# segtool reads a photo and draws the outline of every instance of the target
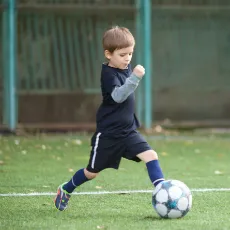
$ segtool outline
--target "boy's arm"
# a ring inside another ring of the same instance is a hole
[[[115,87],[111,94],[112,97],[115,102],[120,103],[124,102],[128,97],[130,94],[134,92],[138,85],[141,79],[142,78],[137,77],[136,75],[132,73],[126,80],[125,84],[119,87]]]
[[[111,96],[115,102],[120,103],[121,103],[126,100],[129,95],[134,92],[138,85],[140,80],[141,80],[145,73],[145,70],[143,66],[139,65],[137,65],[133,70],[133,72],[126,80],[125,84],[119,87],[114,87],[116,88],[112,91]]]

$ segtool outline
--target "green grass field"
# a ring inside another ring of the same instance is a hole
[[[181,229],[218,230],[230,229],[230,191],[215,191],[209,192],[193,191],[193,208],[184,218],[176,220],[165,220],[158,217],[151,204],[151,193],[142,193],[87,195],[73,195],[70,201],[68,210],[62,212],[56,210],[53,203],[54,195],[22,196],[2,196],[2,194],[14,193],[18,194],[43,193],[56,193],[57,186],[71,177],[76,170],[87,165],[90,148],[89,144],[90,136],[59,135],[55,136],[47,136],[43,135],[31,137],[0,137],[0,202],[1,206],[0,213],[0,229],[69,229],[89,230],[94,229],[123,230],[134,229],[177,230]],[[210,136],[202,134],[188,137],[151,137],[147,138],[152,147],[158,152],[162,168],[167,179],[177,179],[186,183],[191,189],[218,188],[230,188],[230,136]],[[119,170],[108,169],[102,172],[96,179],[85,184],[76,190],[80,192],[92,192],[128,190],[151,190],[152,188],[144,163],[136,163],[123,159]]]

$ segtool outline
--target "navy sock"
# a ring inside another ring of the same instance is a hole
[[[153,160],[151,161],[146,163],[146,164],[148,171],[148,172],[150,179],[154,185],[155,186],[161,182],[164,181],[164,177],[158,160]]]
[[[85,169],[81,169],[77,171],[68,183],[63,186],[63,189],[67,191],[68,193],[72,193],[77,186],[79,186],[89,180],[85,175],[84,170]]]

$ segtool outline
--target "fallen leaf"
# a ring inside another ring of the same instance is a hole
[[[215,170],[214,174],[215,173],[217,175],[222,175],[224,173],[218,170]]]
[[[160,125],[158,125],[155,127],[155,131],[159,133],[162,132],[163,129],[162,128]]]
[[[26,149],[25,151],[24,149],[21,153],[24,155],[28,154],[27,153]]]
[[[104,226],[97,226],[97,229],[104,229],[106,227]]]
[[[68,170],[69,172],[73,172],[75,171],[71,168],[69,168]]]
[[[46,146],[44,145],[42,145],[42,149],[45,150],[46,148]]]
[[[165,152],[162,152],[161,154],[162,156],[166,156],[169,155]]]
[[[102,189],[102,187],[101,186],[97,186],[94,188],[98,189]]]
[[[3,165],[4,163],[4,161],[0,160],[0,165]]]
[[[74,144],[79,145],[83,144],[82,143],[82,141],[78,139],[76,140],[74,140]]]
[[[15,140],[14,143],[17,145],[19,145],[20,141],[19,140]]]

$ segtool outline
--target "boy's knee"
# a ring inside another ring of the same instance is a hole
[[[149,150],[144,152],[143,152],[137,155],[138,159],[139,158],[146,163],[153,160],[158,160],[158,156],[156,152],[153,150]]]
[[[98,174],[99,173],[94,173],[90,172],[86,169],[84,169],[85,176],[90,180],[95,178]]]

